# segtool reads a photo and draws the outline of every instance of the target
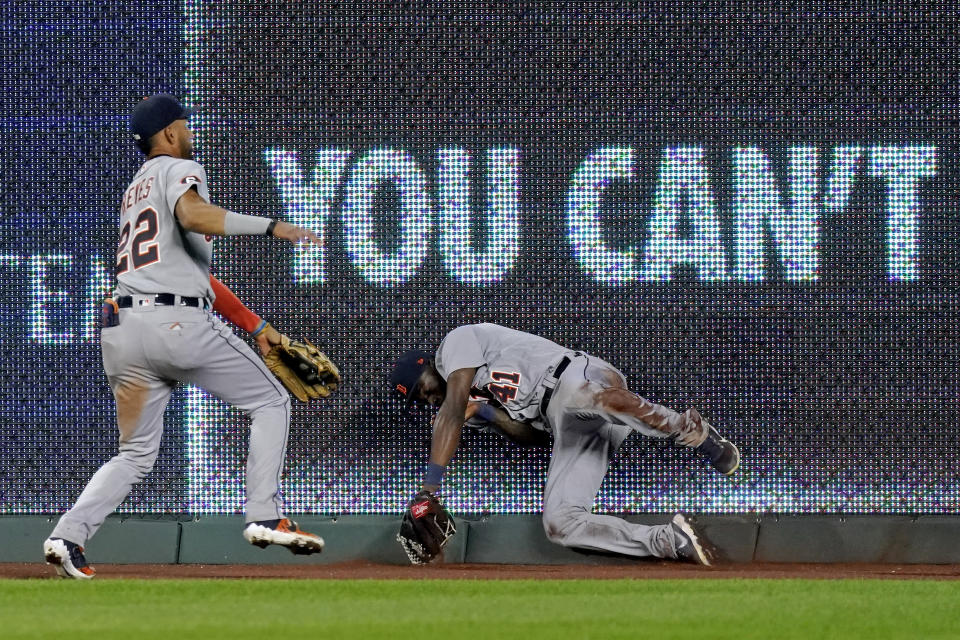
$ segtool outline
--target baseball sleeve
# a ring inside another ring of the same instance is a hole
[[[488,422],[476,418],[472,418],[464,423],[464,425],[477,431],[500,435],[500,432]]]
[[[167,174],[165,194],[170,211],[175,211],[179,198],[191,188],[196,188],[200,196],[208,201],[207,178],[204,168],[197,162],[190,160],[182,160],[172,164]]]
[[[437,349],[435,362],[437,370],[443,378],[447,379],[451,372],[464,368],[476,368],[486,364],[486,358],[478,336],[473,325],[466,325],[457,328],[448,333]]]
[[[233,323],[248,333],[254,332],[261,323],[261,318],[242,303],[230,289],[211,274],[210,284],[215,296],[213,306],[214,310]]]

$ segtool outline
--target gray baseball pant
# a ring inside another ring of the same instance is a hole
[[[248,414],[252,420],[246,474],[246,522],[283,518],[280,479],[285,456],[290,418],[290,402],[288,394],[255,353],[212,313],[198,308],[182,306],[147,306],[120,310],[120,325],[101,330],[101,348],[104,368],[116,402],[116,414],[119,431],[119,452],[95,473],[71,509],[62,516],[51,535],[83,545],[128,495],[134,483],[139,482],[153,467],[159,450],[165,408],[177,382],[198,386]]]
[[[574,357],[556,382],[545,416],[553,431],[554,443],[543,498],[543,523],[547,537],[553,542],[569,547],[589,550],[613,552],[633,556],[677,557],[677,546],[684,543],[670,524],[652,526],[628,522],[620,517],[592,513],[593,504],[612,457],[632,430],[651,437],[667,437],[665,433],[629,416],[611,414],[595,402],[596,394],[609,386],[626,387],[626,380],[621,372],[601,359],[582,354]],[[658,414],[670,418],[677,413],[665,407],[654,405]]]

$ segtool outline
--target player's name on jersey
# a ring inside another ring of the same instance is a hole
[[[152,175],[135,182],[130,186],[124,194],[121,204],[121,213],[124,213],[134,205],[146,199],[152,191],[155,176]]]
[[[937,148],[931,145],[870,146],[844,145],[830,147],[794,146],[775,154],[750,146],[732,148],[725,164],[730,176],[719,176],[710,166],[703,146],[664,147],[653,176],[640,175],[634,146],[601,146],[588,153],[571,173],[560,213],[566,237],[560,240],[587,277],[606,284],[671,281],[680,265],[701,280],[755,282],[776,277],[795,282],[817,281],[820,266],[821,220],[842,215],[856,198],[868,198],[874,208],[884,208],[886,242],[876,250],[885,253],[886,277],[893,282],[918,279],[918,226],[924,183],[937,173]],[[451,278],[478,286],[507,278],[520,251],[523,228],[538,221],[524,218],[520,190],[521,150],[506,146],[486,149],[484,168],[476,167],[470,153],[462,148],[440,148],[435,158],[419,159],[403,149],[375,148],[356,152],[342,148],[320,148],[313,167],[303,165],[296,151],[269,147],[264,154],[289,221],[313,229],[325,237],[328,218],[339,214],[345,252],[366,281],[383,287],[403,283],[418,272],[434,240]],[[615,185],[634,182],[652,187],[651,210],[632,209],[645,218],[645,241],[624,237],[626,229],[604,220],[604,211],[629,209]],[[385,187],[395,190],[397,207],[387,215],[396,215],[401,231],[397,250],[386,251],[376,243],[374,198]],[[296,253],[294,272],[299,283],[325,283],[327,251],[321,247]],[[486,206],[471,202],[472,180],[485,181]],[[482,243],[473,243],[472,230],[479,217],[486,217],[486,237]],[[424,160],[437,168],[429,181]]]

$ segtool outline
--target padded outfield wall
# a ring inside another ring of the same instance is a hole
[[[466,322],[498,322],[595,354],[621,367],[635,391],[678,410],[693,405],[742,446],[743,468],[733,480],[719,477],[689,452],[634,436],[624,444],[597,499],[596,510],[609,513],[820,514],[956,515],[960,509],[958,394],[958,15],[951,3],[890,13],[873,2],[842,12],[814,2],[810,11],[681,10],[668,3],[360,3],[188,1],[176,6],[58,1],[3,4],[1,79],[5,143],[0,149],[0,333],[0,513],[15,516],[59,513],[71,504],[92,472],[116,451],[112,401],[100,364],[96,304],[112,280],[119,196],[141,160],[126,132],[127,113],[142,95],[169,90],[202,110],[192,123],[215,201],[239,212],[282,218],[317,230],[325,248],[301,252],[260,238],[217,239],[213,270],[250,306],[290,335],[312,337],[341,366],[345,384],[333,398],[313,406],[295,405],[284,487],[289,511],[323,517],[400,514],[426,464],[431,414],[402,407],[385,386],[390,365],[406,348],[433,348],[447,331]],[[122,514],[225,516],[241,511],[247,426],[243,416],[196,389],[181,389],[171,403],[157,467],[120,508]],[[549,452],[519,449],[488,434],[468,433],[444,484],[444,500],[458,514],[537,514]]]

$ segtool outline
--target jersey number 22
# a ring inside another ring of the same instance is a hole
[[[152,207],[148,207],[139,212],[131,228],[130,221],[126,222],[121,229],[118,243],[116,268],[117,266],[117,277],[129,270],[131,261],[133,271],[159,261],[159,253],[158,244],[155,240],[159,230],[157,213]]]

